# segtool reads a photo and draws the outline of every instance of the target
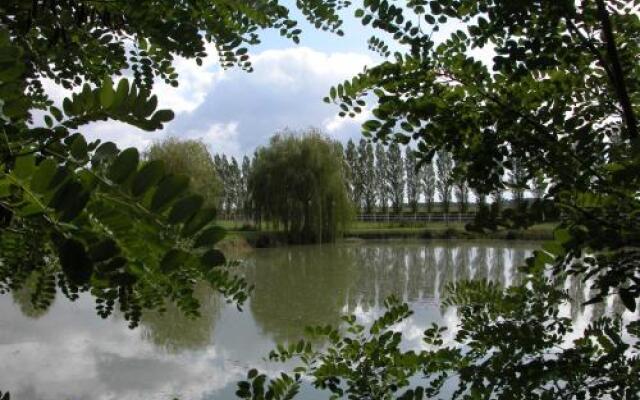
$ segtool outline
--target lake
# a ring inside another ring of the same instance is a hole
[[[0,296],[0,390],[11,392],[13,400],[42,399],[217,399],[234,398],[235,383],[243,378],[250,366],[274,373],[282,369],[283,365],[262,361],[276,343],[299,338],[305,325],[338,324],[343,313],[354,313],[366,324],[380,315],[384,299],[392,294],[411,304],[415,314],[400,326],[405,335],[407,347],[420,348],[422,331],[433,321],[453,328],[457,323],[456,310],[440,308],[440,299],[447,283],[473,278],[486,278],[509,286],[519,280],[516,267],[536,248],[536,244],[523,242],[397,241],[366,241],[317,246],[302,246],[255,250],[241,257],[248,280],[257,287],[241,313],[204,285],[198,287],[197,295],[202,304],[202,319],[188,320],[171,306],[165,314],[146,313],[140,326],[132,331],[118,314],[104,321],[95,315],[94,301],[86,294],[73,304],[60,295],[47,312],[37,312],[30,306],[28,294],[21,292]],[[567,286],[576,302],[568,310],[576,325],[584,326],[596,315],[622,307],[613,302],[584,308],[579,304],[588,294],[584,284],[569,282]],[[305,391],[300,398],[318,398],[316,394]]]

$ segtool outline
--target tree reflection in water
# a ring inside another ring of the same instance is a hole
[[[377,316],[385,299],[392,295],[411,304],[416,311],[423,307],[433,307],[431,314],[449,318],[452,314],[439,309],[440,300],[448,284],[470,279],[487,279],[505,287],[520,282],[518,268],[536,247],[535,243],[508,242],[412,241],[368,241],[330,245],[261,249],[247,256],[243,266],[249,282],[255,285],[247,310],[263,334],[275,342],[285,342],[299,339],[306,325],[339,325],[342,314],[349,313]],[[201,318],[189,319],[170,303],[164,313],[148,312],[143,315],[140,328],[142,339],[169,353],[200,349],[212,345],[215,326],[224,304],[217,293],[203,283],[196,287],[195,294],[201,305]],[[611,311],[622,312],[624,307],[617,300],[586,307],[581,304],[589,297],[589,283],[570,278],[565,285],[572,302],[564,308],[574,321],[582,325]],[[34,275],[23,289],[12,293],[13,301],[18,304],[23,314],[31,318],[39,318],[48,311],[33,308],[31,294],[38,281]]]
[[[215,324],[220,314],[221,308],[224,303],[217,292],[204,283],[200,283],[195,288],[194,295],[200,304],[200,318],[188,318],[173,304],[168,304],[165,312],[148,312],[144,313],[140,324],[141,334],[144,339],[151,342],[156,346],[170,353],[175,353],[188,350],[196,350],[212,344],[212,338]]]
[[[279,343],[299,339],[305,326],[312,325],[339,324],[340,316],[346,313],[359,313],[363,315],[376,315],[384,300],[391,295],[414,305],[414,309],[423,305],[438,307],[447,284],[474,279],[487,279],[504,286],[516,284],[522,279],[518,269],[536,247],[535,243],[513,242],[455,242],[451,241],[433,242],[368,242],[312,247],[306,246],[261,251],[247,263],[248,280],[256,285],[250,307],[253,317],[262,330]],[[585,282],[568,282],[567,287],[572,295],[572,304],[567,305],[573,319],[590,320],[606,312],[606,304],[586,309],[581,305],[586,299]],[[616,304],[610,308],[620,307]]]
[[[406,347],[423,347],[422,333],[433,321],[454,329],[458,322],[457,311],[439,306],[447,284],[468,279],[489,279],[501,285],[515,284],[520,280],[517,268],[538,244],[534,243],[482,241],[367,241],[332,245],[261,249],[245,255],[244,267],[248,280],[257,287],[241,314],[232,305],[228,305],[205,284],[197,285],[196,296],[201,304],[201,318],[193,320],[187,318],[173,306],[168,306],[165,313],[145,313],[137,331],[131,331],[118,320],[99,321],[95,318],[94,301],[86,295],[74,303],[59,300],[46,312],[36,312],[31,302],[32,289],[38,282],[34,276],[24,290],[0,298],[0,325],[9,328],[0,330],[5,369],[0,366],[0,375],[14,393],[28,393],[23,398],[70,398],[80,393],[117,393],[121,399],[140,398],[141,391],[153,398],[166,397],[168,391],[185,394],[184,398],[206,398],[205,393],[216,398],[229,398],[234,394],[236,381],[252,366],[256,366],[276,343],[299,338],[305,325],[329,324],[338,325],[344,313],[356,313],[365,323],[379,316],[383,300],[392,295],[409,303],[415,313],[401,328],[405,334]],[[592,320],[606,313],[624,311],[617,299],[599,305],[583,307],[582,303],[588,298],[589,283],[573,279],[565,283],[573,301],[561,310],[573,318],[576,328],[582,329]],[[50,378],[50,365],[63,357],[66,361],[64,368],[56,368],[57,383],[53,388]],[[282,365],[264,366],[278,371]],[[30,396],[30,389],[36,390],[37,395]]]

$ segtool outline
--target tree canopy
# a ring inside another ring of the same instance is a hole
[[[0,292],[18,290],[28,282],[36,281],[32,302],[38,307],[47,307],[56,295],[56,286],[72,301],[80,291],[89,291],[95,296],[98,315],[109,316],[117,305],[132,326],[137,324],[143,309],[162,309],[166,300],[176,303],[188,315],[197,315],[198,303],[193,294],[195,280],[207,280],[230,300],[242,304],[248,292],[245,281],[228,268],[222,268],[224,257],[213,246],[224,236],[221,229],[211,225],[216,209],[206,205],[202,196],[188,190],[188,178],[165,167],[162,162],[141,163],[137,149],[118,149],[114,143],[87,142],[81,130],[93,121],[116,120],[149,131],[160,129],[173,118],[172,110],[157,110],[158,100],[152,92],[154,82],[162,80],[176,87],[178,77],[172,61],[177,56],[203,61],[208,43],[214,47],[223,67],[238,66],[251,72],[247,46],[259,43],[259,29],[277,29],[281,35],[298,43],[300,31],[287,8],[274,1],[233,2],[213,0],[191,2],[50,0],[37,1],[8,0],[0,3],[0,153]],[[345,3],[304,0],[297,2],[302,14],[315,25],[341,34],[337,11]],[[68,89],[68,96],[58,105],[50,95],[53,88]]]
[[[311,242],[333,241],[343,231],[351,216],[352,204],[349,200],[346,184],[342,158],[342,147],[325,137],[316,130],[297,134],[287,132],[273,136],[268,146],[258,149],[249,178],[249,192],[259,219],[279,223],[288,234],[292,241]]]
[[[181,140],[175,137],[169,137],[169,138],[153,143],[145,154],[145,158],[151,161],[160,160],[168,170],[175,171],[189,177],[191,189],[196,193],[202,196],[205,205],[214,207],[218,204],[219,198],[222,192],[222,182],[217,172],[212,158],[207,147],[202,141],[196,140]]]
[[[480,195],[495,194],[491,217],[471,227],[480,230],[525,227],[540,221],[552,210],[560,210],[562,219],[552,240],[525,262],[523,282],[504,290],[487,281],[462,282],[448,288],[446,305],[456,306],[461,322],[447,342],[444,327],[434,326],[423,332],[427,350],[403,350],[397,325],[412,314],[406,305],[392,299],[387,302],[387,312],[370,326],[359,325],[355,316],[345,316],[346,328],[318,327],[310,330],[310,337],[325,337],[330,348],[317,350],[305,340],[272,352],[272,360],[299,358],[303,365],[295,373],[270,380],[266,398],[283,398],[297,391],[302,375],[309,374],[314,385],[338,397],[419,399],[441,397],[445,387],[453,388],[452,397],[465,399],[638,398],[640,394],[637,301],[639,294],[640,233],[638,229],[640,146],[638,134],[640,21],[637,2],[605,0],[541,0],[535,1],[457,0],[409,1],[402,5],[384,0],[365,0],[354,16],[382,33],[369,42],[386,60],[330,90],[326,102],[340,104],[342,116],[356,116],[373,97],[370,109],[374,118],[363,124],[363,135],[380,141],[415,142],[424,162],[451,153],[454,179],[463,176]],[[617,296],[629,312],[598,318],[582,331],[562,315],[561,308],[571,297],[562,287],[567,278],[583,280],[590,294],[585,306]],[[533,204],[500,212],[498,200],[513,175],[518,175],[518,187],[529,185],[541,198]],[[237,392],[243,398],[258,398],[265,377],[253,370]],[[460,29],[437,33],[446,24]]]

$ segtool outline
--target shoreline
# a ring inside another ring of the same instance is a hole
[[[339,241],[366,240],[396,240],[400,239],[437,240],[489,240],[512,241],[544,241],[553,239],[553,229],[546,227],[532,228],[520,231],[511,230],[483,233],[471,232],[457,228],[436,229],[432,228],[400,228],[364,229],[349,229]],[[297,245],[289,243],[285,234],[281,232],[267,231],[258,231],[228,230],[228,235],[219,245],[220,249],[224,251],[242,252],[257,248],[271,248]]]

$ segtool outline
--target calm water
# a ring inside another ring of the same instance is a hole
[[[442,310],[438,303],[447,283],[470,278],[487,278],[508,286],[518,281],[515,267],[536,247],[533,243],[461,242],[425,242],[388,241],[256,250],[243,257],[247,278],[257,286],[250,301],[240,313],[206,287],[199,287],[197,293],[202,305],[202,318],[195,321],[186,320],[175,308],[163,315],[146,314],[139,329],[130,330],[118,315],[103,321],[95,315],[93,299],[86,295],[73,304],[60,296],[47,313],[37,313],[29,306],[27,293],[0,296],[0,390],[10,391],[14,399],[171,399],[177,395],[182,399],[204,399],[233,398],[236,382],[244,377],[250,365],[276,373],[283,366],[262,361],[275,343],[298,338],[305,325],[337,324],[343,312],[355,313],[365,322],[371,321],[382,312],[380,308],[386,296],[395,295],[412,304],[416,314],[401,326],[407,340],[405,346],[420,348],[423,328],[433,321],[454,327],[458,319],[454,310]],[[609,304],[585,309],[574,305],[569,311],[578,325],[585,325],[592,316],[616,305]],[[584,286],[574,283],[567,286],[579,301],[586,295]],[[304,397],[315,398],[314,394],[306,393]]]

